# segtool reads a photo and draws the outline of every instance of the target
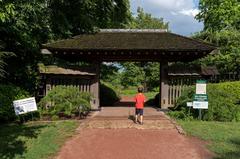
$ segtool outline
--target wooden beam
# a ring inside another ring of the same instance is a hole
[[[159,102],[160,100],[160,105],[162,109],[167,109],[169,105],[168,104],[168,97],[169,99],[168,94],[169,94],[168,92],[169,88],[168,81],[168,62],[166,61],[162,61],[160,64],[160,98]]]
[[[93,100],[91,102],[91,107],[94,111],[95,110],[99,109],[100,105],[100,63],[101,62],[97,61],[93,63],[94,67],[95,67],[95,71],[96,75],[93,81],[92,80],[92,84],[90,90],[90,91],[93,95]]]

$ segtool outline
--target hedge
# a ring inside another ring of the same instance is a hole
[[[240,121],[240,81],[236,82],[227,82],[215,84],[207,84],[207,90],[209,106],[208,110],[203,110],[203,120],[214,121]],[[192,101],[193,95],[195,92],[195,87],[190,87],[183,92],[181,97],[177,100],[176,106],[172,109],[174,110],[169,113],[172,117],[184,119],[189,118],[197,118],[198,114],[198,110],[192,109],[191,108],[190,117],[188,114],[188,109],[186,106],[186,102],[191,101]]]
[[[104,82],[102,80],[100,87],[100,105],[103,106],[112,106],[112,105],[120,100],[120,94],[117,88],[116,88],[112,85],[110,83]]]

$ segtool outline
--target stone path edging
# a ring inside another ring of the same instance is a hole
[[[164,113],[164,115],[167,119],[171,121],[171,122],[175,127],[177,129],[178,133],[182,135],[186,135],[186,133],[181,126],[177,124],[176,120],[175,120],[171,118],[167,115]]]

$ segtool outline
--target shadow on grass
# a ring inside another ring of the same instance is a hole
[[[12,159],[17,157],[15,156],[22,156],[27,150],[26,143],[28,138],[37,138],[38,134],[39,134],[41,129],[47,125],[22,125],[12,124],[8,124],[6,125],[0,125],[0,158],[3,159]]]
[[[240,157],[240,139],[238,138],[234,138],[236,139],[231,139],[229,142],[236,147],[234,151],[233,149],[232,152],[228,152],[220,154],[222,156],[213,158],[216,159],[239,159]]]

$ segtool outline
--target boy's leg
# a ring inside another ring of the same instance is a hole
[[[137,123],[138,119],[138,115],[136,113],[135,118],[135,123]]]
[[[143,115],[140,115],[140,123],[143,124]]]
[[[143,124],[143,109],[141,109],[140,114],[140,123]]]
[[[135,123],[137,123],[138,119],[138,110],[136,108],[135,113]]]

